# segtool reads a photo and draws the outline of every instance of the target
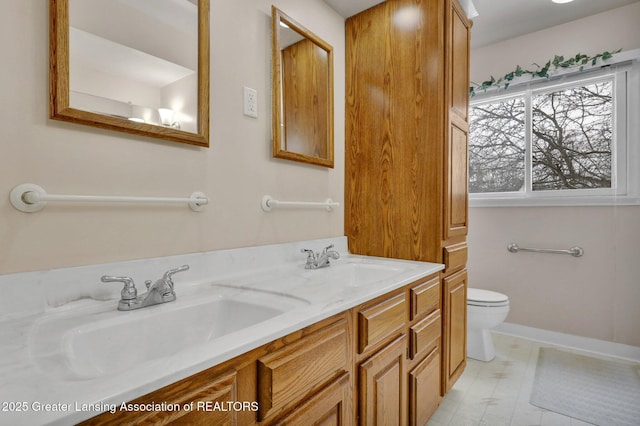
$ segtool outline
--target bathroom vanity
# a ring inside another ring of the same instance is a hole
[[[440,401],[441,295],[440,264],[349,255],[345,237],[83,267],[0,276],[0,289],[13,296],[13,304],[3,298],[0,330],[8,349],[0,356],[1,400],[23,403],[23,411],[2,412],[0,424],[129,424],[172,422],[194,424],[308,424],[310,419],[335,420],[341,424],[370,423],[424,424]],[[190,269],[174,277],[176,301],[127,312],[117,311],[120,285],[99,282],[102,275],[130,275],[137,284],[182,264],[190,264]],[[332,243],[341,256],[326,268],[306,270],[303,249],[320,250]]]
[[[427,276],[382,296],[316,323],[207,370],[134,400],[133,404],[146,404],[161,401],[182,407],[176,411],[143,413],[131,412],[107,413],[89,420],[85,424],[117,424],[162,423],[178,421],[194,424],[302,424],[307,425],[328,421],[332,424],[356,424],[358,415],[360,424],[400,424],[423,425],[438,406],[440,399],[440,286],[438,277]],[[181,408],[193,404],[193,411]]]

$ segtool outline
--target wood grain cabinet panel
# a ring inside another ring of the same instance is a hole
[[[395,331],[400,330],[407,321],[407,306],[405,294],[403,293],[392,298],[376,304],[366,309],[362,310],[358,313],[358,341],[359,353],[362,353],[369,348],[389,336]]]
[[[409,391],[410,399],[409,404],[410,408],[409,413],[409,425],[414,426],[421,426],[425,425],[440,403],[442,399],[440,395],[440,353],[439,348],[436,348],[409,373]]]
[[[445,97],[444,52],[444,2],[440,0],[397,0],[384,2],[348,19],[346,26],[346,86],[345,215],[345,233],[349,238],[349,248],[352,253],[416,260],[436,260],[440,255],[438,230],[442,228],[441,222],[444,124],[443,101]],[[416,13],[415,25],[408,31],[395,23],[392,17],[409,9]]]
[[[351,411],[351,387],[349,379],[349,373],[345,374],[306,401],[290,414],[272,424],[282,426],[286,425],[291,426],[349,426],[353,424],[353,417]]]
[[[445,158],[445,218],[444,241],[454,237],[467,235],[468,221],[468,113],[469,87],[469,69],[470,23],[457,1],[453,0],[448,0],[446,12],[447,20],[446,55],[447,82],[448,92],[447,114],[448,118]]]
[[[263,420],[272,413],[288,404],[294,403],[304,397],[312,391],[319,388],[346,371],[349,358],[347,342],[348,334],[347,321],[343,319],[336,323],[258,359],[258,384],[259,420]]]
[[[470,41],[469,22],[465,15],[463,10],[453,1],[451,7],[450,21],[448,25],[450,33],[450,55],[451,77],[452,81],[450,87],[451,111],[465,121],[468,121],[469,88],[469,67]]]
[[[456,244],[447,246],[443,248],[444,252],[444,258],[445,268],[444,273],[449,274],[465,267],[467,262],[468,254],[467,242],[463,242]]]
[[[467,313],[467,271],[465,269],[443,279],[443,310],[445,314],[443,328],[443,378],[443,394],[447,392],[463,371],[466,364],[466,335]]]
[[[411,315],[411,320],[413,320],[424,314],[428,314],[435,310],[440,308],[441,292],[440,281],[439,277],[435,277],[427,281],[411,288],[410,291]]]
[[[360,384],[359,393],[360,425],[376,425],[380,426],[391,425],[406,425],[406,413],[404,368],[406,348],[406,335],[402,335],[359,365]]]
[[[237,390],[236,371],[230,371],[223,374],[215,375],[205,372],[192,376],[132,401],[131,404],[167,403],[180,405],[180,409],[171,411],[144,411],[140,410],[120,411],[113,414],[109,413],[104,413],[80,424],[85,425],[112,425],[116,426],[129,425],[170,425],[219,426],[238,426],[238,411],[228,410],[228,405],[238,401]],[[194,410],[183,410],[183,405],[193,402]],[[213,410],[214,404],[226,409]]]
[[[451,124],[448,142],[448,155],[449,159],[446,164],[446,174],[445,172],[447,194],[445,208],[445,240],[457,236],[463,236],[467,235],[468,220],[468,170],[467,157],[468,143],[467,130],[455,124]]]
[[[345,231],[351,253],[441,263],[446,263],[445,277],[466,268],[466,240],[468,229],[468,127],[470,23],[457,0],[394,0],[383,2],[346,20],[345,187]],[[441,340],[442,379],[450,387],[464,368],[465,335],[455,333]],[[451,298],[449,304],[440,306],[443,333],[464,329],[461,293],[448,294],[441,286],[442,295]],[[434,309],[432,293],[423,288],[408,293],[410,305],[410,321],[414,322],[429,314],[420,309]],[[410,32],[395,23],[393,17],[402,9],[411,9],[419,18]],[[357,343],[360,353],[368,347],[364,338]],[[448,307],[457,310],[449,314]]]
[[[411,359],[414,359],[432,351],[435,348],[440,346],[441,328],[442,327],[441,320],[440,311],[439,309],[410,328],[410,355]]]

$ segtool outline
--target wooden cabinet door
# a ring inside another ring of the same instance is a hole
[[[443,279],[443,302],[444,306],[443,311],[444,316],[443,321],[443,332],[442,339],[443,345],[442,380],[443,384],[442,391],[443,395],[451,388],[466,366],[466,343],[467,311],[467,271],[464,269]]]
[[[462,236],[466,236],[468,228],[468,125],[457,120],[451,123],[447,143],[447,156],[445,164],[445,179],[446,183],[444,208],[445,207],[444,239],[448,241],[451,237]]]
[[[351,384],[349,380],[349,374],[346,373],[324,389],[313,396],[289,415],[274,423],[274,425],[303,426],[349,426],[353,424],[352,406],[351,399]]]
[[[447,29],[448,33],[448,44],[450,69],[450,102],[451,112],[459,117],[464,121],[468,121],[469,81],[470,28],[470,22],[466,17],[465,13],[456,0],[451,0],[448,17]]]
[[[451,0],[447,12],[447,53],[446,57],[447,75],[447,95],[448,131],[446,136],[445,161],[444,239],[447,240],[452,237],[467,235],[468,221],[468,138],[469,64],[470,23],[456,0]]]
[[[440,393],[441,376],[440,367],[440,348],[436,347],[433,351],[412,370],[409,374],[409,404],[410,410],[409,425],[414,426],[421,426],[426,424],[428,420],[435,411],[442,400]]]
[[[406,337],[404,334],[360,364],[359,369],[359,401],[360,425],[366,425],[391,426],[396,425],[401,426],[406,424],[406,404],[404,372],[405,355],[407,348]]]

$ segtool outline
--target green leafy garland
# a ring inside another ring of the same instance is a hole
[[[579,53],[567,59],[559,55],[555,55],[553,60],[549,60],[542,68],[537,64],[532,64],[538,67],[534,70],[527,70],[518,65],[515,70],[506,74],[503,77],[496,79],[491,75],[490,79],[478,84],[472,82],[469,89],[471,97],[475,96],[476,92],[480,90],[486,91],[488,88],[493,87],[507,89],[514,78],[526,75],[531,75],[531,78],[550,78],[549,72],[552,66],[554,70],[560,68],[568,68],[573,66],[580,65],[579,71],[583,71],[585,65],[589,64],[594,65],[600,60],[607,60],[623,49],[618,49],[612,52],[606,51],[592,57]]]

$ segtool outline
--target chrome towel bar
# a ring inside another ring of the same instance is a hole
[[[568,254],[575,257],[580,257],[584,254],[584,250],[578,246],[574,246],[567,250],[548,249],[544,249],[528,248],[520,247],[515,243],[511,243],[507,245],[507,250],[512,253],[516,253],[520,251],[534,252],[539,253],[562,254]]]
[[[45,207],[48,201],[95,202],[160,203],[186,203],[194,211],[201,211],[208,204],[209,200],[205,194],[201,192],[193,192],[189,198],[151,197],[115,196],[70,195],[47,194],[45,190],[39,186],[34,184],[21,184],[13,188],[10,195],[10,199],[13,206],[18,210],[29,213],[41,210]]]

